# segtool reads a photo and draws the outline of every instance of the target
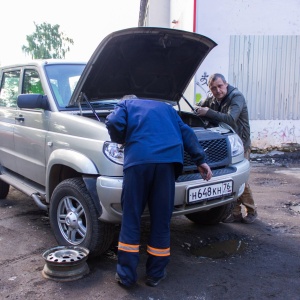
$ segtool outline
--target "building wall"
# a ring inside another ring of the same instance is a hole
[[[252,146],[259,149],[268,148],[272,146],[278,148],[286,148],[288,144],[292,148],[299,144],[300,128],[300,50],[300,36],[296,35],[253,35],[249,36],[239,35],[231,36],[230,42],[229,63],[229,82],[238,87],[243,93],[247,101],[252,131]]]
[[[168,0],[148,0],[149,10],[149,18],[148,22],[149,26],[153,26],[170,28],[171,21],[170,20],[170,1]],[[160,8],[158,9],[153,9],[155,8]]]
[[[229,57],[229,50],[230,36],[235,35],[300,35],[300,0],[294,0],[279,1],[271,0],[246,0],[242,1],[238,0],[215,0],[211,2],[204,0],[197,0],[197,32],[208,36],[215,41],[218,45],[210,54],[201,68],[203,70],[211,69],[215,72],[220,72],[228,77]]]
[[[139,21],[140,24],[145,24],[149,27],[159,27],[179,29],[190,31],[193,31],[193,10],[194,0],[148,0],[145,6],[146,11],[145,16],[146,19],[145,22]],[[184,95],[192,104],[194,101],[195,90],[194,87],[194,79],[192,79],[184,94]],[[181,102],[181,109],[186,110],[190,110],[189,106],[185,102]]]
[[[208,36],[218,43],[201,66],[196,76],[196,93],[204,97],[208,89],[203,78],[213,73],[223,73],[230,83],[236,86],[245,94],[248,104],[252,134],[252,147],[260,150],[278,148],[286,148],[289,144],[291,149],[300,145],[300,115],[299,110],[300,94],[299,87],[300,67],[299,63],[300,55],[299,41],[300,29],[300,1],[296,0],[277,1],[271,0],[246,0],[242,1],[234,0],[215,0],[212,5],[206,0],[197,0],[197,32]],[[249,65],[249,50],[256,59],[250,61],[256,65],[251,65],[252,69],[245,70]],[[244,45],[245,49],[237,49],[238,44]],[[251,48],[255,40],[256,49]],[[243,44],[243,39],[248,40]]]
[[[228,79],[234,86],[238,86],[248,100],[248,108],[251,112],[251,120],[300,120],[300,105],[299,101],[300,97],[300,36],[290,35],[253,35],[249,36],[241,35],[235,35],[230,37],[229,66],[229,74]]]
[[[245,36],[255,36],[258,40],[259,36],[291,36],[294,41],[300,34],[300,0],[277,1],[273,0],[216,0],[212,1],[202,0],[149,0],[149,5],[154,12],[166,6],[160,3],[169,1],[170,7],[169,27],[193,31],[193,21],[194,6],[196,2],[196,32],[209,37],[218,44],[211,52],[200,67],[195,77],[195,81],[188,88],[185,95],[191,102],[201,101],[209,92],[207,85],[208,76],[213,73],[223,73],[229,82],[236,86],[244,93],[245,86],[250,85],[248,78],[239,71],[240,63],[232,55],[232,51],[233,43]],[[300,122],[298,113],[300,100],[298,95],[299,87],[298,81],[293,78],[287,79],[286,75],[280,85],[273,78],[280,74],[283,63],[273,76],[265,76],[264,81],[260,82],[262,89],[260,93],[273,93],[275,97],[264,97],[264,117],[258,117],[257,107],[261,104],[261,100],[256,100],[255,105],[249,104],[252,145],[259,150],[281,149],[290,146],[291,150],[300,146]],[[285,105],[290,107],[288,113],[276,112],[272,114],[268,109],[277,105],[284,105],[282,101],[286,90],[292,91],[292,96],[285,100]],[[287,52],[282,52],[283,61],[291,52],[296,63],[300,58],[298,41],[293,47],[293,44]],[[256,72],[263,72],[263,64],[257,64]],[[160,26],[153,18],[148,26]],[[299,78],[297,66],[294,71],[294,77]],[[254,91],[245,90],[246,96]],[[246,51],[243,59],[248,60]],[[291,74],[287,68],[284,74]],[[295,83],[291,88],[290,84],[291,80]],[[243,55],[241,50],[238,55]],[[257,83],[257,77],[253,81]]]

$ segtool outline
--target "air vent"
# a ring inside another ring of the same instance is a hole
[[[199,142],[205,151],[206,155],[207,161],[211,168],[220,167],[229,165],[231,161],[230,156],[229,145],[227,141],[227,138],[221,137],[223,138],[215,139],[203,140],[199,141]],[[186,171],[195,169],[195,165],[191,159],[190,155],[185,152],[184,157],[184,171]]]

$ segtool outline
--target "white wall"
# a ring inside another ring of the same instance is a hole
[[[224,74],[228,79],[229,65],[229,49],[230,35],[300,35],[300,0],[294,0],[279,1],[271,0],[215,0],[211,2],[204,0],[197,0],[197,16],[196,31],[213,39],[219,45],[213,49],[199,69],[196,76],[196,82],[201,83],[201,88],[196,85],[196,93],[201,94],[203,99],[209,88],[204,84],[203,86],[204,81],[200,82],[201,77],[206,74],[219,73]],[[252,147],[261,150],[269,150],[275,148],[282,149],[288,146],[292,149],[300,146],[300,120],[295,120],[291,121],[287,120],[250,120]]]
[[[193,31],[193,10],[194,0],[169,0],[171,5],[170,6],[171,10],[170,11],[170,19],[172,23],[170,27],[175,29],[179,29],[189,31]],[[195,90],[194,85],[194,79],[192,79],[185,92],[184,95],[189,101],[192,105],[194,101]],[[185,102],[181,101],[181,109],[189,111],[192,109],[188,106]]]
[[[170,0],[149,0],[149,9],[148,14],[149,12],[148,18],[149,26],[162,27],[170,28],[170,22],[171,24],[170,17]]]
[[[269,0],[215,0],[211,2],[206,0],[197,0],[197,20],[196,24],[197,32],[207,36],[214,40],[218,45],[209,55],[199,70],[200,73],[208,72],[209,74],[218,72],[223,74],[228,78],[229,50],[229,39],[230,35],[300,35],[300,0],[287,0],[283,1]]]
[[[299,150],[300,138],[300,120],[287,121],[289,120],[261,120],[259,121],[251,121],[250,123],[251,129],[252,149],[257,150],[271,150],[275,148],[287,150],[291,151],[295,150]]]
[[[195,78],[195,82],[199,82],[199,86],[192,83],[188,88],[185,95],[192,103],[195,98],[196,94],[201,94],[202,98],[206,97],[208,90],[206,83],[205,85],[206,76],[216,72],[224,74],[228,79],[229,65],[229,44],[231,35],[300,35],[300,0],[287,0],[283,1],[275,0],[216,0],[212,1],[202,0],[197,0],[196,11],[197,9],[196,32],[209,37],[218,44],[211,52],[200,67]],[[300,146],[300,120],[250,120],[252,143],[253,147],[259,149],[286,148],[286,145],[296,145]],[[193,8],[194,0],[150,0],[150,7],[153,11],[153,17],[157,11],[163,10],[166,16],[166,1],[170,2],[170,15],[166,23],[158,18],[149,22],[149,26],[166,26],[169,21],[169,27],[181,29],[189,31],[193,31],[193,16],[194,12]],[[173,20],[178,21],[178,23],[172,23]]]

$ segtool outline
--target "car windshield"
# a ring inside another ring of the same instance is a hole
[[[48,78],[48,81],[51,88],[52,94],[56,101],[57,105],[61,108],[65,108],[68,104],[72,94],[81,75],[85,67],[85,64],[53,64],[45,66],[45,71]]]

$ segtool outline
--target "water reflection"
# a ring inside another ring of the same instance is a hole
[[[192,247],[191,249],[191,253],[196,256],[201,257],[205,257],[217,259],[218,258],[223,258],[227,257],[231,255],[238,254],[242,253],[246,248],[247,244],[244,241],[240,240],[231,239],[229,240],[219,241],[213,242],[203,246],[196,247]]]

